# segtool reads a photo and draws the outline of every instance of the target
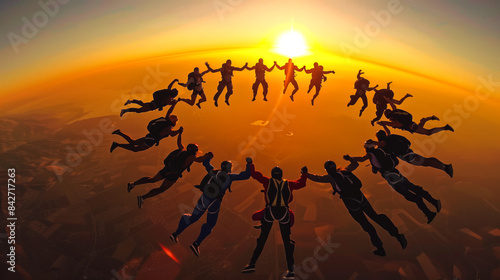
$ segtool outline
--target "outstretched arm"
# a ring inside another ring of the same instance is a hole
[[[209,152],[201,156],[195,157],[194,161],[199,163],[204,161],[208,158],[213,158],[213,153],[211,152]]]
[[[315,182],[322,183],[329,183],[330,181],[331,176],[327,174],[328,175],[317,175],[309,173],[308,172],[307,177],[308,179]]]
[[[395,99],[392,99],[392,101],[394,104],[401,105],[404,101],[405,100],[410,97],[414,97],[412,95],[407,93],[404,97],[399,100],[399,101]]]
[[[355,171],[353,170],[357,169],[358,166],[359,168],[359,163],[356,161],[350,161],[350,164],[344,169],[350,172]]]
[[[246,180],[250,178],[251,173],[251,169],[250,165],[252,164],[252,160],[249,156],[248,158],[246,158],[247,165],[246,166],[246,170],[241,172],[238,174],[230,174],[230,179],[231,181]]]
[[[273,70],[276,65],[277,64],[272,64],[274,65],[270,68],[269,68],[266,66],[264,66],[265,71],[270,72]]]
[[[363,162],[369,159],[369,155],[367,153],[365,156],[359,157],[352,157],[348,155],[344,155],[344,159],[351,162],[351,164],[354,162]]]
[[[174,79],[168,86],[168,90],[172,90],[171,89],[174,83],[180,81],[178,79]]]
[[[206,170],[208,172],[212,171],[214,168],[215,167],[211,165],[210,160],[213,158],[209,156],[209,157],[206,158],[203,162],[204,163],[202,163]]]
[[[246,66],[246,70],[249,70],[250,71],[255,69],[256,67],[256,65],[255,65],[251,67]]]
[[[370,91],[374,90],[378,88],[378,85],[377,85],[373,87],[369,87],[365,90]]]
[[[331,70],[332,71],[323,71],[323,74],[335,74],[335,71]]]
[[[255,170],[255,166],[252,164],[250,164],[250,169],[251,177],[259,182],[264,185],[267,185],[269,182],[269,177],[264,176],[261,172]]]
[[[245,65],[240,68],[234,67],[231,68],[235,71],[242,71],[246,69],[248,65],[248,61]]]
[[[302,69],[306,72],[304,73],[311,74],[313,72],[314,68],[308,69],[305,68],[305,65]],[[300,71],[302,71],[298,69],[298,68],[295,70]]]
[[[166,114],[165,118],[169,118],[169,117],[173,111],[177,103],[177,101],[173,101],[173,102]]]
[[[299,70],[298,66],[294,65],[294,70],[299,72],[306,71],[307,74],[307,70],[304,69],[306,69],[305,65],[301,68]],[[311,71],[310,73],[312,73],[312,68]]]
[[[208,63],[207,61],[205,64],[209,72],[210,71],[212,73],[220,72],[222,68],[216,69],[215,70],[211,68],[209,64]]]
[[[303,166],[301,170],[302,175],[301,175],[300,179],[293,181],[288,181],[290,189],[293,190],[300,189],[306,186],[306,183],[308,176],[307,177],[308,171],[306,166]]]
[[[286,64],[282,66],[279,66],[276,61],[274,61],[274,65],[280,70],[284,70]]]
[[[182,143],[182,139],[183,127],[180,127],[178,131],[177,143],[178,149],[184,149],[184,147]]]
[[[357,79],[361,79],[361,75],[365,73],[361,71],[363,70],[359,70],[357,75]]]
[[[389,126],[394,128],[398,128],[402,126],[401,123],[400,123],[396,121],[380,121],[376,123],[384,127],[385,126]]]

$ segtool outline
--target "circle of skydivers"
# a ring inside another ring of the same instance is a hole
[[[156,110],[160,111],[166,106],[171,106],[164,117],[160,117],[149,122],[146,136],[135,140],[119,130],[112,132],[126,139],[127,144],[112,143],[110,150],[112,153],[117,147],[136,152],[145,150],[159,143],[163,138],[177,136],[177,149],[171,152],[164,160],[164,168],[152,177],[144,177],[127,184],[128,193],[138,185],[163,181],[160,186],[137,198],[138,207],[142,208],[145,200],[160,194],[170,188],[194,162],[202,163],[208,173],[196,187],[202,192],[193,213],[182,215],[177,229],[170,237],[172,241],[177,243],[180,235],[187,227],[194,223],[207,211],[206,223],[202,225],[198,238],[189,246],[196,256],[200,256],[199,248],[203,240],[209,235],[216,224],[222,200],[227,190],[231,192],[231,182],[253,178],[263,185],[266,207],[252,215],[252,219],[261,223],[254,227],[261,230],[256,247],[249,262],[241,272],[250,273],[255,271],[255,265],[264,247],[274,220],[278,221],[285,249],[287,269],[283,279],[294,279],[294,253],[295,242],[290,239],[291,229],[294,223],[294,214],[288,207],[293,198],[293,191],[305,187],[307,179],[315,182],[332,184],[333,195],[338,193],[349,213],[369,235],[374,248],[373,254],[380,256],[386,255],[382,242],[375,229],[366,216],[378,224],[399,242],[404,250],[408,244],[406,238],[386,215],[376,213],[361,190],[362,183],[352,172],[358,167],[360,162],[369,160],[374,174],[379,173],[395,191],[399,193],[407,200],[416,204],[430,223],[441,209],[441,203],[420,186],[413,184],[398,171],[397,166],[400,160],[419,166],[428,166],[442,170],[452,177],[453,169],[451,164],[445,164],[436,158],[427,158],[417,154],[410,149],[411,142],[403,136],[391,133],[389,127],[395,128],[414,133],[429,135],[445,130],[455,131],[450,125],[429,129],[423,128],[427,121],[439,119],[435,116],[425,117],[417,124],[410,113],[396,107],[413,95],[407,94],[399,100],[395,99],[389,83],[385,89],[378,89],[378,85],[370,88],[370,82],[362,76],[363,72],[359,70],[354,86],[356,93],[350,96],[349,106],[354,106],[360,97],[363,103],[359,113],[359,117],[368,106],[367,91],[374,91],[373,102],[376,106],[376,116],[371,122],[372,127],[376,122],[384,128],[376,133],[377,141],[369,139],[364,144],[366,155],[355,157],[346,155],[342,158],[351,163],[345,168],[339,167],[331,159],[324,163],[325,175],[316,175],[308,172],[307,166],[302,167],[300,179],[296,180],[287,180],[283,178],[283,170],[279,167],[272,168],[270,178],[256,170],[251,158],[247,158],[246,170],[240,173],[232,173],[232,161],[223,161],[218,170],[210,163],[214,155],[210,152],[200,155],[198,145],[193,143],[185,147],[182,142],[183,127],[173,130],[179,118],[172,113],[176,105],[181,101],[193,106],[199,96],[196,106],[201,109],[201,104],[207,100],[203,86],[203,76],[209,72],[214,73],[220,72],[221,78],[213,100],[216,107],[221,94],[226,88],[225,103],[229,106],[229,99],[233,92],[232,78],[233,71],[254,70],[256,79],[252,87],[254,102],[260,85],[263,89],[263,100],[267,102],[268,84],[265,79],[265,73],[277,68],[285,73],[283,95],[291,82],[294,88],[290,96],[291,101],[299,88],[295,79],[296,71],[312,74],[308,94],[315,86],[316,92],[311,101],[312,106],[318,96],[327,74],[334,74],[334,71],[326,71],[317,62],[312,69],[298,68],[291,59],[281,67],[275,61],[272,67],[267,67],[261,58],[254,66],[248,68],[248,63],[239,68],[232,66],[231,60],[227,60],[219,69],[214,69],[206,62],[207,70],[201,72],[197,66],[188,76],[186,83],[180,83],[178,79],[173,80],[167,88],[153,92],[153,101],[129,100],[124,105],[137,104],[140,108],[129,108],[121,110],[120,117],[129,112],[141,113]],[[173,87],[175,82],[193,92],[190,99],[176,98],[179,91]],[[434,207],[435,211],[430,210],[424,200]],[[380,121],[383,115],[388,121]]]

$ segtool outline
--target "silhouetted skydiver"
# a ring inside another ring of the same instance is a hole
[[[311,101],[312,105],[314,105],[314,101],[317,97],[319,94],[321,87],[322,82],[327,80],[327,78],[324,74],[333,74],[336,72],[334,71],[323,71],[324,67],[317,64],[319,63],[315,62],[313,68],[308,70],[304,68],[305,72],[312,75],[309,87],[309,88],[307,92],[308,94],[312,89],[314,87],[316,88],[316,92]]]
[[[370,88],[369,86],[370,82],[366,79],[360,76],[365,73],[361,71],[363,70],[359,70],[357,77],[358,80],[355,82],[354,87],[356,89],[356,93],[355,94],[350,96],[351,99],[347,106],[348,107],[352,105],[355,105],[358,99],[361,98],[363,102],[363,105],[360,111],[359,117],[360,116],[361,116],[364,110],[367,108],[368,104],[366,93],[366,91],[371,91],[377,88],[379,86],[377,85],[374,87]]]
[[[371,122],[372,127],[376,121],[380,120],[389,103],[388,99],[393,101],[393,103],[399,105],[403,103],[405,99],[409,97],[413,97],[412,95],[407,93],[402,99],[398,100],[394,99],[394,93],[390,88],[390,84],[393,82],[389,82],[386,89],[379,89],[381,90],[374,89],[375,93],[373,98],[373,102],[376,106],[376,116]]]
[[[222,64],[221,68],[213,70],[207,62],[206,65],[209,71],[213,73],[217,72],[221,72],[222,79],[219,83],[217,88],[217,92],[214,97],[214,103],[217,108],[218,104],[218,99],[223,90],[227,87],[227,91],[225,97],[225,101],[228,106],[229,104],[229,98],[233,93],[233,86],[232,81],[233,71],[242,71],[247,67],[248,63],[246,63],[243,67],[239,68],[231,66],[231,60],[227,59],[226,63]]]
[[[210,163],[211,156],[202,162],[208,173],[197,187],[203,192],[198,201],[196,206],[191,215],[185,213],[181,218],[177,230],[169,237],[177,244],[179,235],[188,227],[197,221],[207,210],[207,219],[206,223],[202,225],[200,233],[196,241],[191,244],[190,247],[194,254],[199,257],[200,254],[199,247],[201,243],[211,232],[217,222],[222,200],[227,189],[231,192],[231,185],[233,181],[245,180],[250,178],[250,170],[251,158],[246,158],[247,164],[246,170],[240,173],[231,173],[232,163],[229,161],[222,161],[220,170],[215,170]]]
[[[254,165],[251,163],[251,176],[263,185],[266,203],[266,210],[261,222],[262,223],[260,236],[257,240],[257,244],[250,261],[241,272],[246,273],[255,272],[255,265],[263,249],[275,219],[279,222],[280,230],[285,250],[288,271],[284,279],[294,279],[294,259],[293,254],[295,245],[294,241],[290,239],[290,218],[288,205],[293,199],[293,191],[305,187],[307,178],[307,168],[303,167],[301,170],[302,175],[300,179],[295,181],[291,181],[283,179],[283,172],[281,168],[275,167],[271,170],[272,178],[264,176],[260,172],[256,171]]]
[[[437,128],[427,129],[424,128],[425,123],[430,120],[439,120],[439,118],[435,116],[427,117],[420,120],[419,124],[413,123],[413,116],[409,112],[399,109],[397,109],[393,101],[387,99],[393,110],[389,109],[385,110],[384,114],[386,118],[391,121],[380,121],[376,123],[383,126],[388,126],[415,133],[426,135],[431,135],[439,132],[445,130],[454,131],[452,127],[448,123],[446,126]]]
[[[135,152],[142,151],[148,149],[154,145],[158,145],[160,140],[169,136],[175,136],[182,130],[182,126],[179,130],[171,130],[176,124],[178,120],[177,116],[171,114],[178,101],[174,100],[165,117],[161,117],[153,120],[148,124],[147,128],[149,132],[146,136],[138,139],[134,140],[130,137],[122,132],[118,129],[111,133],[116,134],[124,138],[129,144],[120,144],[116,142],[113,142],[109,151],[112,152],[118,147],[129,150]]]
[[[122,109],[120,113],[120,117],[126,113],[131,112],[139,113],[146,112],[158,109],[160,112],[164,106],[171,105],[174,103],[174,99],[178,94],[178,89],[172,89],[173,84],[179,80],[175,79],[168,85],[167,89],[163,89],[153,92],[153,100],[150,102],[144,102],[140,100],[135,99],[126,101],[125,106],[133,103],[142,106],[139,108],[132,108]]]
[[[435,199],[426,191],[421,187],[413,184],[398,171],[396,167],[399,162],[396,157],[386,153],[380,148],[375,148],[376,143],[372,140],[367,140],[364,145],[367,154],[362,157],[351,157],[345,154],[344,159],[353,162],[363,162],[369,159],[372,166],[372,171],[375,175],[378,171],[381,175],[389,184],[393,189],[405,197],[405,199],[415,203],[418,207],[426,216],[428,220],[427,223],[429,223],[435,218],[436,214],[429,209],[423,200],[424,199],[433,205],[439,213],[441,206],[440,200]]]
[[[354,161],[346,168],[337,168],[333,161],[326,161],[324,167],[328,174],[320,176],[309,173],[308,179],[315,182],[326,183],[330,183],[333,189],[333,195],[339,193],[340,197],[350,214],[361,226],[369,235],[371,242],[376,249],[372,252],[376,255],[382,256],[386,255],[382,242],[373,226],[366,217],[367,216],[382,227],[392,236],[396,238],[404,250],[407,245],[407,241],[404,235],[399,233],[398,229],[386,215],[376,213],[369,202],[361,191],[362,183],[352,172],[360,165]]]
[[[406,138],[400,135],[391,134],[389,130],[385,127],[387,131],[379,130],[376,134],[378,141],[376,145],[387,153],[397,156],[400,159],[413,165],[420,166],[427,166],[442,170],[446,172],[450,177],[453,177],[453,169],[452,164],[445,164],[435,157],[427,158],[415,153],[410,148],[411,142]]]
[[[305,66],[299,69],[292,61],[291,57],[286,64],[282,66],[279,66],[276,61],[274,63],[279,70],[285,70],[285,77],[283,93],[284,95],[290,82],[294,87],[294,89],[291,94],[290,98],[293,102],[293,97],[296,92],[298,91],[299,87],[295,79],[295,71],[299,71],[300,72],[304,70]]]
[[[187,89],[192,91],[191,99],[179,98],[179,101],[182,101],[192,106],[195,104],[196,98],[199,94],[200,98],[196,105],[201,109],[200,104],[206,101],[206,96],[204,92],[203,86],[202,84],[204,83],[203,76],[210,71],[208,70],[204,71],[200,73],[198,67],[195,67],[193,72],[188,75],[188,81],[185,83],[179,83],[179,85],[189,88]]]
[[[254,84],[252,85],[253,97],[252,101],[255,101],[259,85],[262,84],[263,90],[264,101],[267,101],[268,85],[267,81],[265,79],[265,72],[271,72],[274,68],[277,65],[273,65],[270,69],[265,64],[264,66],[263,60],[261,57],[258,62],[252,67],[246,67],[247,70],[255,70],[256,80]]]
[[[181,177],[184,170],[190,171],[190,167],[193,162],[202,162],[208,158],[213,156],[212,152],[207,153],[202,156],[197,156],[198,151],[199,149],[197,144],[189,144],[186,149],[183,146],[181,137],[182,133],[182,129],[179,133],[177,141],[178,149],[171,152],[164,160],[164,168],[159,171],[154,177],[143,177],[136,181],[128,184],[127,189],[129,193],[135,186],[143,184],[154,183],[163,180],[163,181],[160,187],[152,189],[146,194],[142,196],[137,196],[138,207],[142,208],[144,200],[160,194],[168,189]]]

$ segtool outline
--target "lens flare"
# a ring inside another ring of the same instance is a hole
[[[171,258],[176,262],[180,264],[180,262],[170,250],[163,245],[164,244],[159,243],[160,246],[166,254],[167,255]]]

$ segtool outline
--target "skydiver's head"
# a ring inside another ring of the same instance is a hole
[[[292,58],[289,58],[288,62],[291,63],[292,63]]]
[[[387,137],[387,135],[385,131],[383,130],[379,130],[376,134],[377,139],[380,141],[382,141],[386,139]]]
[[[200,72],[199,73],[199,68],[197,67],[194,68],[194,73],[198,75]]]
[[[314,64],[315,69],[317,66],[318,68],[318,63],[316,61]]]
[[[371,139],[367,140],[364,144],[365,151],[366,149],[367,151],[370,150],[374,149],[376,145],[375,141],[374,141]]]
[[[275,167],[271,170],[271,174],[272,178],[276,179],[277,180],[282,180],[283,176],[283,172],[281,168],[277,166]]]
[[[226,172],[229,173],[231,172],[232,168],[232,162],[230,161],[223,161],[221,164],[221,170]]]
[[[263,60],[261,57],[258,61],[259,64],[263,64]]]
[[[335,162],[334,162],[330,160],[329,160],[325,162],[324,167],[328,174],[332,174],[335,173],[337,168]]]
[[[171,115],[167,118],[169,118],[169,120],[172,124],[172,126],[175,126],[176,125],[178,121],[178,117],[175,115]]]
[[[199,150],[198,144],[191,143],[190,145],[189,143],[186,149],[188,153],[189,152],[191,154],[195,155]]]
[[[231,66],[232,62],[229,58],[226,62],[226,66],[229,66],[227,67]]]
[[[323,66],[319,66],[318,69],[322,71],[324,68]]]
[[[178,90],[175,88],[171,90],[171,98],[175,98],[178,94]]]

